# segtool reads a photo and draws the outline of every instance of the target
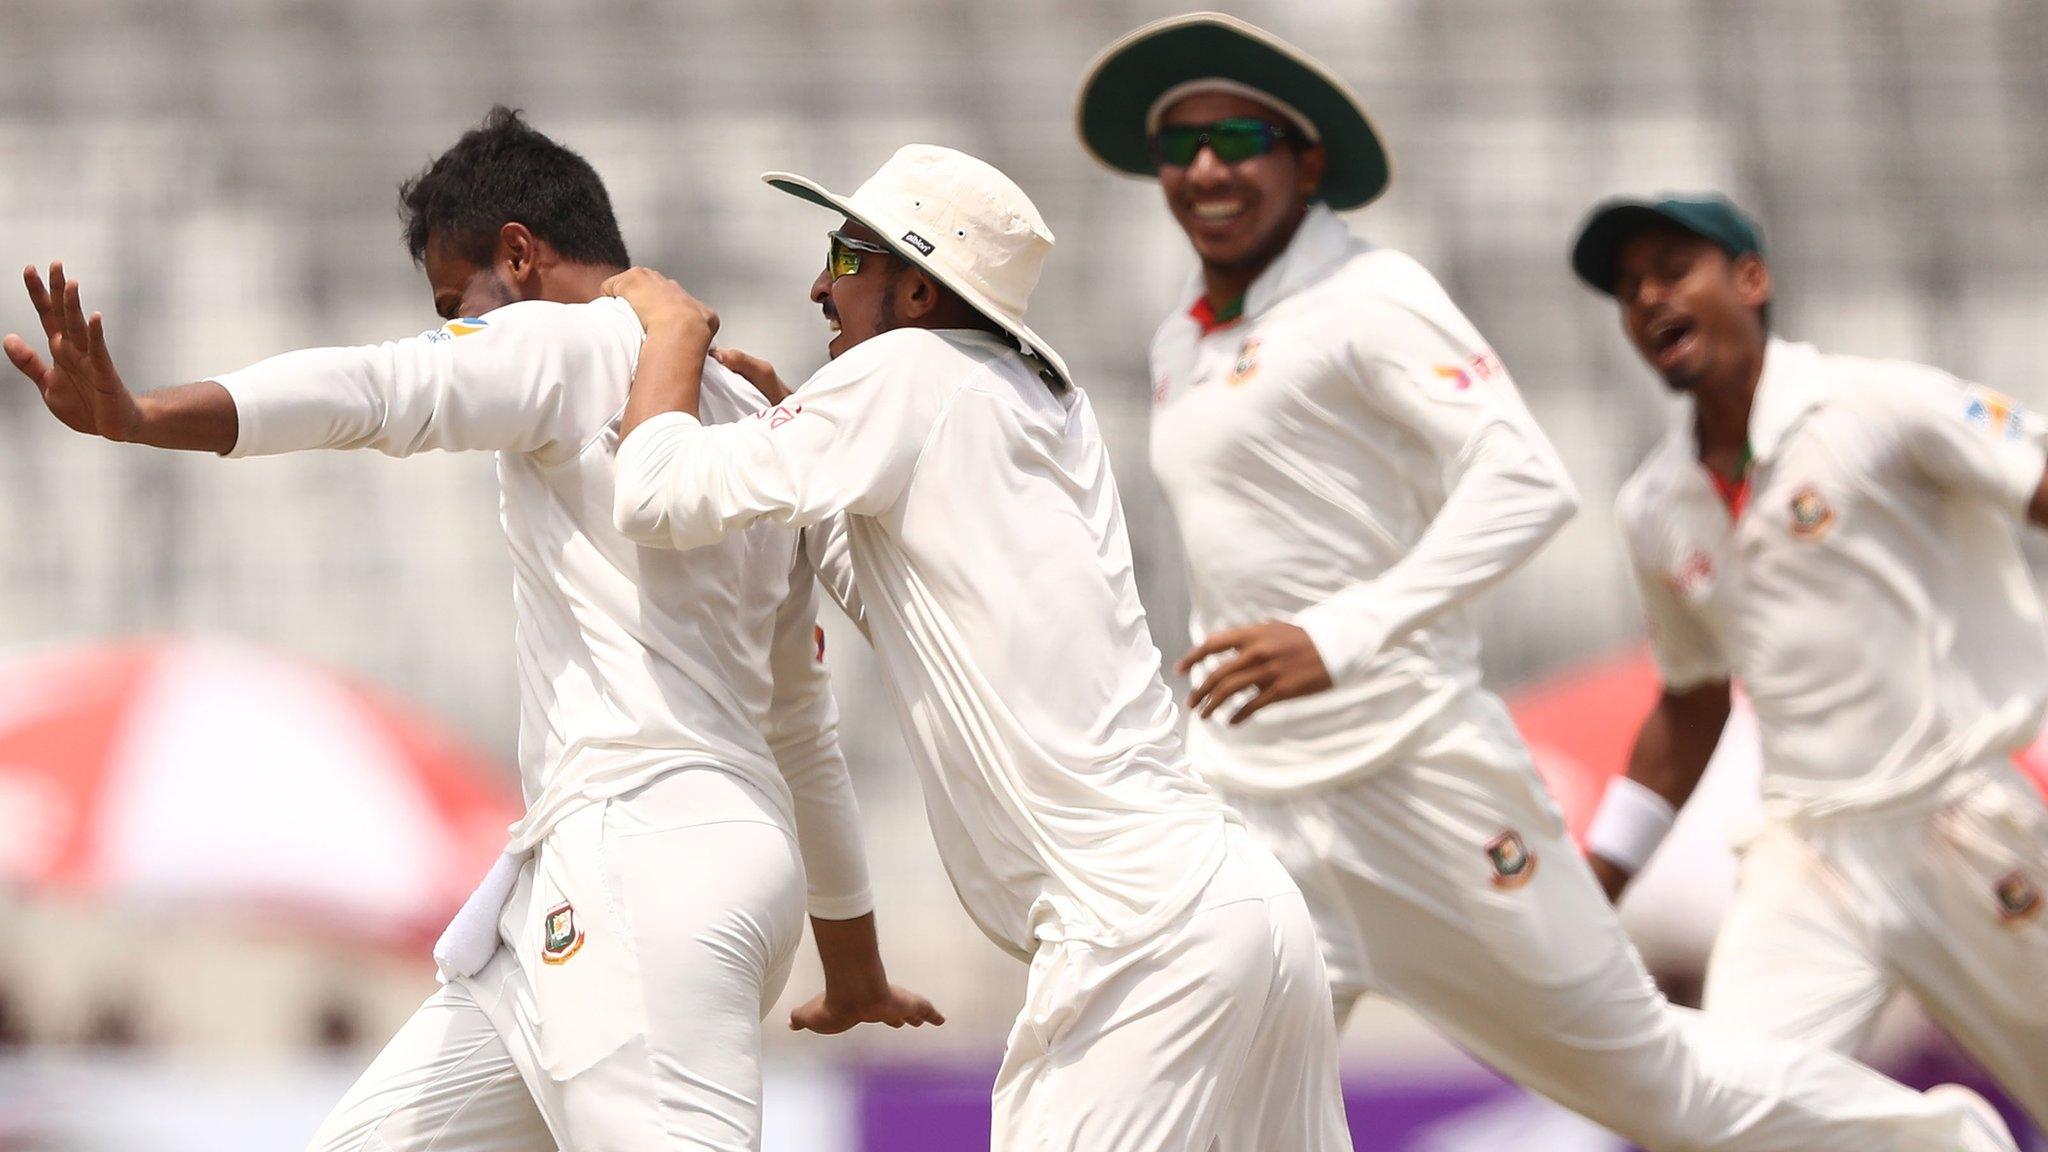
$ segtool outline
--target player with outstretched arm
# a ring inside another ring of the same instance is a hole
[[[500,107],[401,191],[409,250],[426,271],[443,328],[389,344],[292,352],[206,381],[132,395],[115,369],[99,314],[85,315],[78,284],[53,265],[47,287],[32,268],[25,277],[51,349],[48,361],[11,334],[5,352],[68,427],[118,441],[239,456],[363,447],[399,457],[428,450],[497,452],[503,525],[512,555],[521,710],[519,756],[527,808],[506,855],[436,950],[445,984],[418,1009],[331,1114],[310,1145],[318,1152],[590,1152],[667,1147],[756,1150],[760,1140],[760,1021],[785,984],[808,908],[826,974],[826,993],[798,1009],[791,1024],[832,1033],[862,1022],[939,1022],[929,1002],[886,983],[878,951],[855,801],[837,741],[835,711],[814,639],[814,582],[797,533],[765,523],[688,555],[636,546],[611,524],[619,420],[644,333],[631,309],[598,288],[629,261],[602,182],[586,162]],[[714,362],[703,366],[705,419],[746,423],[765,406],[750,387]]]

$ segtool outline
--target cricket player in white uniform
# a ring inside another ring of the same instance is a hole
[[[1289,1152],[1348,1149],[1327,1000],[1311,922],[1295,884],[1190,769],[1136,588],[1118,493],[1092,409],[1056,354],[1022,319],[1053,237],[1025,193],[994,167],[950,149],[908,145],[848,198],[794,175],[770,174],[769,183],[844,215],[811,294],[835,329],[830,362],[764,420],[705,425],[699,372],[717,318],[677,286],[636,271],[626,289],[650,331],[623,426],[617,517],[630,537],[680,548],[709,547],[763,522],[803,526],[844,514],[842,587],[878,654],[921,778],[937,848],[968,913],[995,943],[1031,966],[1028,989],[995,1086],[992,1147],[1001,1152]]]
[[[428,450],[496,450],[503,522],[513,560],[522,713],[518,746],[527,810],[502,863],[438,953],[446,983],[410,1019],[330,1116],[311,1145],[322,1152],[516,1152],[759,1148],[759,1021],[785,983],[808,903],[827,970],[828,992],[792,1022],[832,1032],[867,1018],[897,1024],[937,1018],[925,1001],[886,984],[877,954],[857,812],[836,738],[836,717],[814,639],[813,579],[795,533],[767,524],[690,555],[635,546],[611,525],[618,422],[644,334],[630,307],[597,291],[628,260],[602,183],[582,159],[500,108],[402,191],[410,249],[426,268],[444,328],[379,346],[295,351],[207,381],[131,396],[114,370],[97,313],[87,320],[75,281],[26,275],[50,342],[51,363],[10,335],[5,351],[66,425],[113,440],[245,456],[323,448],[371,448],[397,457]],[[713,363],[704,369],[706,419],[740,421],[763,407],[748,385]]]
[[[1670,387],[1693,398],[1684,419],[1622,489],[1617,509],[1646,610],[1664,692],[1638,735],[1627,776],[1612,783],[1588,837],[1596,868],[1614,895],[1649,857],[1700,778],[1730,710],[1732,680],[1741,682],[1756,712],[1763,748],[1766,829],[1745,846],[1739,894],[1709,964],[1706,1009],[1744,1027],[1854,1052],[1895,990],[1906,987],[2048,1130],[2048,811],[2009,759],[2038,733],[2048,706],[2048,627],[2013,531],[2022,521],[2048,522],[2040,426],[2010,400],[1922,365],[1831,355],[1769,335],[1766,314],[1773,288],[1756,227],[1724,198],[1609,202],[1590,216],[1573,254],[1579,276],[1617,300],[1629,340]]]
[[[1367,990],[1394,996],[1503,1073],[1653,1150],[2009,1147],[2009,1139],[1968,1100],[1927,1099],[1831,1052],[1751,1038],[1669,1005],[1657,990],[1562,825],[1501,702],[1482,688],[1471,600],[1526,560],[1575,512],[1576,495],[1497,355],[1414,260],[1353,237],[1334,211],[1369,203],[1389,182],[1388,160],[1364,111],[1344,84],[1292,46],[1226,15],[1196,14],[1146,25],[1109,48],[1093,64],[1079,96],[1078,129],[1090,152],[1116,170],[1157,179],[1202,265],[1152,344],[1152,460],[1187,547],[1196,644],[1180,665],[1198,672],[1190,746],[1197,765],[1291,870],[1315,914],[1340,1020]]]

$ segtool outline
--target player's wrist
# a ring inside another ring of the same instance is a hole
[[[1639,873],[1669,833],[1676,820],[1676,809],[1661,795],[1630,777],[1620,776],[1610,781],[1586,837],[1586,849],[1628,875]]]

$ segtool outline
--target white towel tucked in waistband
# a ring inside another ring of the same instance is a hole
[[[500,855],[477,888],[467,899],[435,943],[433,954],[440,982],[445,983],[472,976],[487,964],[498,946],[500,915],[515,886],[521,867],[529,853],[509,851]]]

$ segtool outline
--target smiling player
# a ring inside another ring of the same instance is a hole
[[[992,1147],[1000,1152],[1331,1152],[1349,1149],[1337,1076],[1336,1041],[1310,919],[1295,885],[1189,768],[1137,590],[1118,491],[1089,399],[1023,317],[1053,237],[1025,193],[994,167],[948,148],[907,145],[849,197],[783,173],[769,183],[844,216],[810,294],[834,325],[830,361],[766,420],[707,427],[699,419],[701,367],[717,318],[680,288],[638,270],[621,281],[650,332],[623,424],[617,523],[634,538],[685,549],[711,545],[762,521],[801,525],[843,516],[843,556],[919,773],[939,854],[967,912],[996,944],[1030,965],[1029,983],[995,1084]]]
[[[1114,169],[1157,180],[1200,265],[1152,344],[1152,461],[1186,544],[1197,643],[1180,664],[1196,671],[1192,756],[1296,877],[1316,918],[1340,1019],[1368,989],[1394,996],[1503,1073],[1654,1150],[2010,1147],[1975,1098],[1927,1099],[1829,1052],[1754,1039],[1666,1003],[1567,835],[1501,702],[1481,686],[1473,600],[1531,556],[1574,513],[1576,496],[1497,355],[1425,270],[1410,258],[1353,237],[1334,211],[1369,204],[1390,182],[1388,158],[1358,99],[1320,64],[1269,34],[1224,15],[1196,14],[1147,25],[1105,50],[1083,81],[1076,118],[1086,148]]]

